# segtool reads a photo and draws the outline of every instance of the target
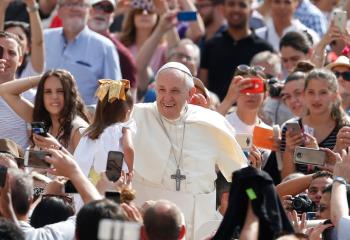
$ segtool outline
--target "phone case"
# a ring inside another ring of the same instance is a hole
[[[237,142],[244,151],[249,151],[251,149],[253,141],[252,137],[253,137],[252,135],[248,134],[236,134],[235,139],[236,137]]]
[[[290,129],[294,134],[297,133],[301,133],[302,131],[300,126],[298,122],[289,122],[291,123],[286,123],[286,125],[285,125],[287,129]]]
[[[109,180],[114,182],[118,180],[121,175],[122,167],[123,163],[124,155],[122,152],[116,151],[109,151],[108,156],[106,168],[106,175]]]
[[[50,155],[51,154],[45,151],[27,150],[25,151],[24,160],[24,165],[25,167],[42,168],[50,168],[51,166],[51,164],[45,161],[45,157]]]
[[[332,18],[333,24],[339,28],[341,30],[339,31],[345,32],[347,17],[347,12],[345,11],[339,10],[335,10],[333,13]]]
[[[325,152],[318,149],[315,149],[303,147],[296,147],[294,154],[294,162],[296,163],[305,164],[309,164],[319,166],[325,166],[326,154]]]
[[[195,11],[182,11],[178,13],[177,16],[178,21],[196,21],[197,19],[197,12]]]
[[[250,78],[251,84],[252,82],[252,87],[251,87],[241,90],[241,93],[246,94],[256,94],[263,93],[264,91],[264,82],[261,78],[257,77],[252,77],[254,78]]]
[[[255,145],[257,147],[272,150],[274,145],[274,134],[273,129],[270,129],[258,126],[255,126],[254,130],[253,131],[253,145]]]

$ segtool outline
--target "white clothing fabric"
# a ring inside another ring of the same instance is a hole
[[[75,234],[76,216],[71,216],[73,217],[69,217],[66,221],[59,222],[54,224],[47,225],[43,227],[39,228],[35,228],[31,226],[28,222],[20,221],[19,222],[19,226],[22,231],[23,231],[26,240],[70,240],[75,239]]]
[[[177,204],[183,212],[185,216],[187,231],[187,239],[194,239],[194,233],[201,224],[213,218],[215,214],[215,189],[214,182],[216,178],[215,166],[219,167],[226,179],[230,181],[232,172],[247,165],[247,161],[234,137],[234,130],[226,120],[219,113],[194,105],[188,105],[187,111],[178,119],[173,121],[162,118],[166,130],[173,144],[175,155],[172,151],[171,143],[162,125],[160,114],[157,109],[156,103],[148,103],[144,104],[135,104],[133,115],[139,130],[133,139],[135,150],[135,175],[133,185],[138,194],[136,200],[140,204],[147,200],[167,199]],[[181,181],[180,191],[176,191],[175,182],[170,176],[176,172],[178,161],[181,172],[187,178]],[[182,160],[179,161],[182,147]]]
[[[27,61],[27,65],[26,66],[22,72],[21,75],[18,76],[18,78],[23,78],[32,76],[36,76],[42,74],[42,72],[39,72],[35,71],[32,65],[30,56],[29,56]]]
[[[339,240],[350,240],[350,236],[349,232],[350,226],[350,217],[348,216],[346,217],[341,217],[339,221],[338,228],[337,236]]]
[[[98,139],[94,140],[91,139],[87,136],[83,136],[80,141],[74,153],[74,157],[85,175],[88,176],[91,166],[98,173],[105,172],[106,168],[108,153],[110,151],[118,151],[123,152],[123,148],[120,140],[122,136],[122,128],[129,128],[132,132],[136,132],[136,128],[135,121],[129,120],[128,122],[122,123],[117,123],[110,126],[105,129]],[[128,172],[127,164],[123,161],[123,171]]]
[[[275,27],[272,18],[269,18],[266,22],[266,27],[260,28],[255,31],[256,35],[262,38],[270,43],[273,47],[276,52],[279,52],[279,48],[280,38],[275,29]],[[316,32],[302,24],[298,19],[292,19],[292,24],[288,27],[284,29],[282,36],[286,34],[287,32],[294,31],[298,32],[307,31],[311,36],[313,40],[313,44],[317,44],[320,40],[320,38]]]
[[[28,136],[27,125],[25,121],[19,116],[17,114],[5,101],[4,99],[0,97],[0,138],[7,138],[12,140],[18,144],[24,149],[26,149],[29,144],[29,140]],[[27,96],[30,97],[30,91]]]

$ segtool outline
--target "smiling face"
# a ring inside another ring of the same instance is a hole
[[[287,83],[285,85],[282,91],[282,100],[289,109],[293,114],[295,116],[301,117],[305,111],[305,107],[303,103],[303,98],[304,80],[295,80]]]
[[[329,90],[329,87],[326,80],[322,79],[311,79],[308,83],[307,87],[305,88],[304,95],[305,104],[310,113],[310,114],[321,115],[319,114],[324,114],[328,112],[330,115],[332,104],[336,101],[337,97],[337,93]]]
[[[242,29],[248,26],[248,23],[251,11],[251,0],[225,0],[223,9],[224,15],[227,20],[229,27],[233,29]]]
[[[5,64],[5,68],[3,72],[0,72],[0,82],[4,82],[12,80],[15,78],[15,74],[17,69],[20,65],[22,61],[22,57],[20,55],[20,48],[19,43],[15,40],[11,38],[0,37],[0,45],[4,50],[2,59],[6,60]]]
[[[272,0],[271,3],[271,14],[273,18],[275,21],[282,20],[291,20],[293,17],[293,15],[299,3],[299,1],[297,0]]]
[[[44,86],[44,98],[43,96],[44,101],[44,105],[47,111],[52,115],[54,115],[59,116],[61,112],[64,107],[64,90],[61,81],[55,76],[51,76],[46,79]]]
[[[185,73],[175,69],[165,69],[159,73],[156,82],[156,88],[157,98],[156,100],[159,113],[163,116],[168,119],[177,119],[186,105],[192,95],[194,91],[194,88],[190,88],[186,83],[185,77]]]
[[[108,1],[103,1],[96,4],[91,7],[88,21],[88,25],[90,29],[99,33],[108,31],[108,29],[113,19],[113,12],[114,8],[112,4]]]
[[[29,42],[27,38],[27,36],[21,27],[15,26],[14,27],[10,27],[6,29],[6,31],[14,34],[17,35],[20,41],[22,49],[23,52],[27,54],[30,52],[29,46]]]

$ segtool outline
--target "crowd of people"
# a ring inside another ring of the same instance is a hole
[[[187,240],[274,239],[346,240],[350,238],[350,46],[350,1],[343,0],[47,0],[0,0],[0,239],[9,240],[64,239]]]

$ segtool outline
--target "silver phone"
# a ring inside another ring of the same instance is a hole
[[[302,132],[301,128],[298,122],[288,122],[290,123],[286,123],[285,127],[292,132],[293,132],[293,134],[303,133]]]
[[[333,24],[339,28],[341,32],[345,32],[347,19],[347,12],[339,9],[335,9],[332,14],[332,18]]]
[[[319,166],[324,166],[326,161],[326,154],[324,151],[317,149],[308,148],[304,147],[299,147],[299,146],[295,148],[294,157],[294,161],[295,163],[304,164],[309,164]]]

